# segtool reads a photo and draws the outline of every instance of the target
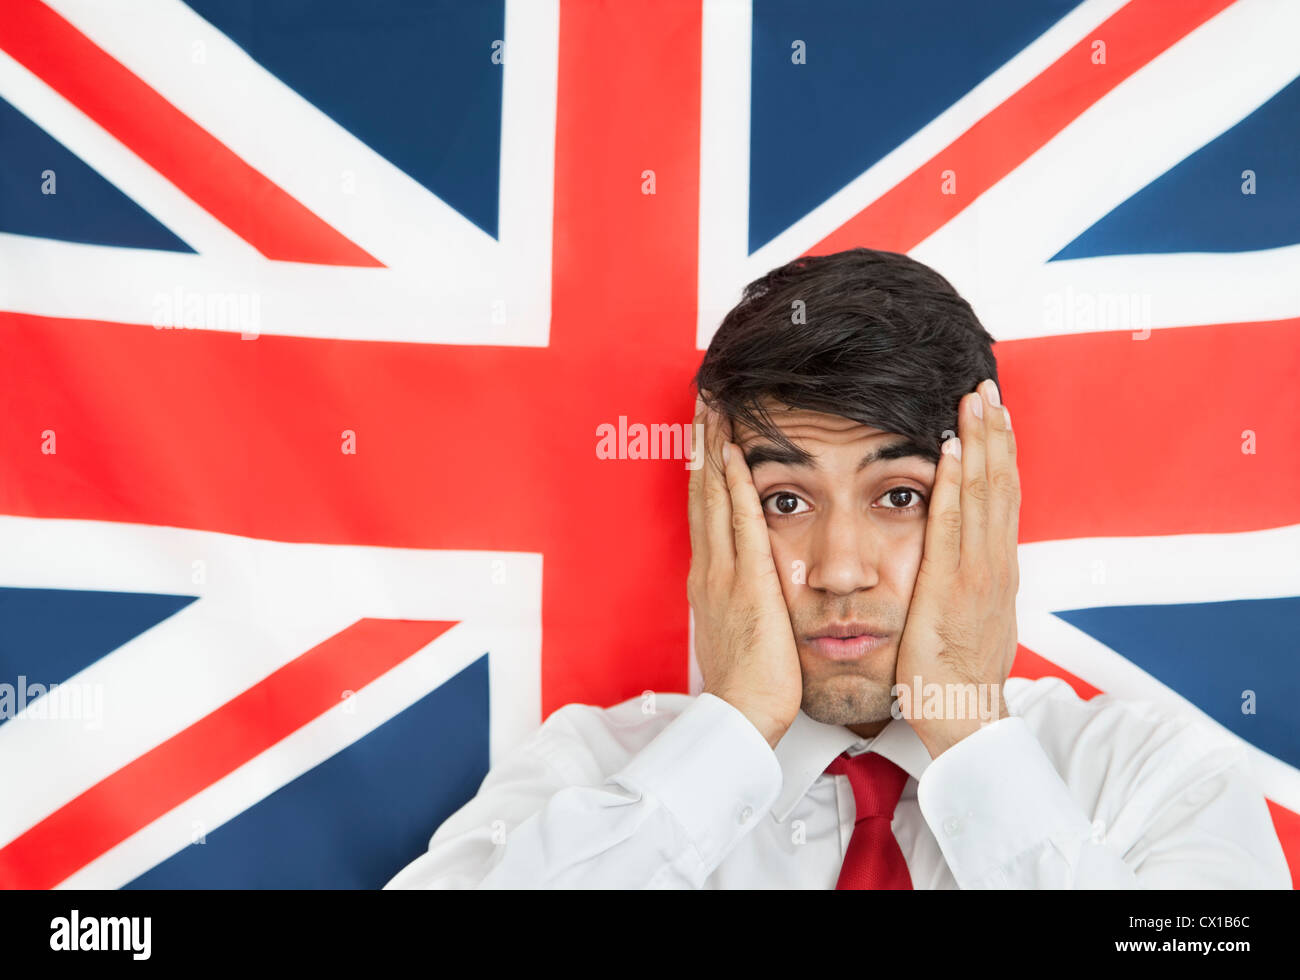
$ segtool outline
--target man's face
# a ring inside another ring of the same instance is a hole
[[[736,422],[734,437],[750,466],[768,526],[771,547],[796,640],[803,681],[802,709],[809,717],[827,724],[872,726],[889,720],[898,648],[922,554],[936,464],[921,455],[873,458],[873,454],[909,440],[838,416],[768,406],[773,423],[811,460],[801,463],[751,429]]]

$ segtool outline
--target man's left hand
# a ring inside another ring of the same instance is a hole
[[[993,381],[989,378],[959,402],[960,457],[951,452],[955,440],[949,440],[940,459],[931,496],[923,555],[901,639],[896,671],[896,683],[911,690],[903,713],[934,758],[984,724],[1009,716],[1001,692],[1018,648],[1015,602],[1019,582],[1017,553],[1020,494],[1015,438]],[[936,718],[927,707],[926,687],[937,683],[946,709]],[[964,711],[948,712],[949,705],[965,707]]]

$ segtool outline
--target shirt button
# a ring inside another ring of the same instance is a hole
[[[961,820],[954,817],[950,817],[944,820],[943,826],[947,834],[954,836],[960,833],[961,827]]]
[[[1093,821],[1091,840],[1095,843],[1099,843],[1103,840],[1105,831],[1105,823],[1100,819]]]
[[[754,813],[753,808],[746,805],[740,814],[740,822],[743,823],[747,822],[752,818]]]

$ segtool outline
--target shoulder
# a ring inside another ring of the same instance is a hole
[[[643,749],[667,726],[698,699],[693,695],[647,691],[609,707],[574,702],[554,711],[536,732],[523,742],[519,751],[544,758],[571,782],[586,782],[602,778],[618,770]]]
[[[1011,714],[1022,716],[1101,838],[1132,867],[1143,869],[1148,881],[1188,888],[1189,874],[1208,887],[1291,888],[1291,874],[1261,787],[1255,775],[1248,745],[1192,708],[1101,694],[1084,700],[1063,679],[1045,678],[1037,680],[1009,679],[1005,690]]]
[[[1022,717],[1070,788],[1083,795],[1093,797],[1118,794],[1127,797],[1139,795],[1168,798],[1198,782],[1244,766],[1245,750],[1241,744],[1189,708],[1181,709],[1141,699],[1125,699],[1102,693],[1085,700],[1064,680],[1050,676],[1034,680],[1009,677],[1005,689],[1010,714]]]
[[[1031,728],[1049,735],[1054,732],[1098,734],[1097,730],[1163,732],[1170,736],[1179,735],[1188,740],[1202,740],[1208,745],[1230,747],[1234,743],[1191,710],[1140,698],[1123,698],[1103,692],[1085,700],[1062,678],[1048,676],[1032,680],[1024,678],[1009,678],[1005,688],[1008,705],[1012,713],[1024,718]]]

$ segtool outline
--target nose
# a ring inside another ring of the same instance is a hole
[[[879,537],[880,529],[874,526],[869,516],[856,508],[831,505],[824,513],[814,532],[807,581],[809,587],[834,595],[849,595],[859,590],[873,588],[880,580],[878,565],[882,543]]]

